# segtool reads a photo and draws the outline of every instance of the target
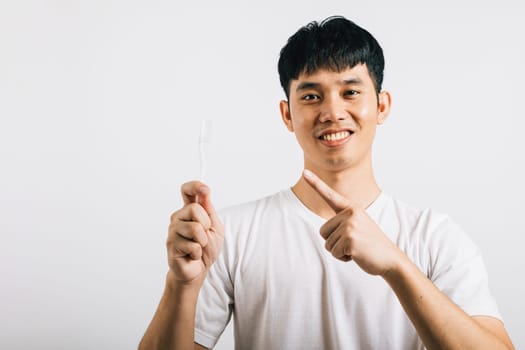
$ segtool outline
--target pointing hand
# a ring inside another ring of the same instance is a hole
[[[321,236],[326,240],[325,247],[336,258],[343,261],[352,260],[366,272],[373,275],[383,275],[395,266],[399,259],[404,256],[397,246],[384,234],[382,230],[367,213],[364,208],[360,208],[331,188],[312,172],[305,170],[304,177],[306,181],[326,202],[337,214],[327,221],[320,229]]]

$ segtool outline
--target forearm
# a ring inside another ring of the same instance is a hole
[[[194,349],[194,326],[196,305],[200,287],[199,282],[195,285],[178,285],[169,272],[166,281],[166,286],[161,300],[154,316],[139,345],[139,350],[162,349]]]
[[[425,346],[430,349],[512,349],[511,345],[507,345],[499,338],[479,324],[456,305],[433,284],[408,258],[404,257],[396,268],[386,273],[384,277],[395,293],[408,316],[414,325]]]

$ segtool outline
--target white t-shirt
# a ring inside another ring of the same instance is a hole
[[[234,312],[235,349],[398,349],[403,350],[424,348],[414,328],[392,290],[382,278],[365,273],[353,262],[343,262],[336,259],[326,250],[318,229],[327,221],[306,208],[290,189],[262,199],[222,210],[220,214],[225,225],[225,243],[221,254],[210,270],[199,296],[195,325],[195,342],[212,349]],[[488,289],[486,272],[479,250],[461,229],[446,216],[429,210],[417,210],[383,193],[366,210],[383,231],[438,288],[470,315],[485,315],[500,318],[497,306]]]

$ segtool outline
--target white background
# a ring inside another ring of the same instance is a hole
[[[378,181],[385,191],[417,207],[431,206],[454,217],[482,249],[490,277],[490,284],[516,348],[525,348],[525,292],[523,251],[525,228],[522,215],[525,177],[523,94],[525,12],[520,1],[468,2],[413,2],[315,1],[240,2],[114,1],[0,1],[0,349],[135,349],[158,304],[166,274],[165,241],[169,215],[180,206],[179,185],[198,176],[198,136],[201,119],[213,119],[213,144],[208,177],[218,208],[252,199],[290,187],[301,173],[302,157],[293,135],[287,132],[279,117],[278,102],[282,97],[276,67],[279,51],[293,31],[310,21],[341,13],[366,28],[381,42],[386,55],[385,88],[393,94],[393,109],[389,120],[377,132],[374,162]],[[232,349],[232,337],[229,329],[217,349]]]

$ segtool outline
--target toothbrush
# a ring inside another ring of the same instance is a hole
[[[200,169],[200,174],[199,178],[201,182],[204,182],[204,178],[206,173],[206,153],[207,145],[211,144],[212,122],[211,120],[202,120],[201,125],[199,140],[199,147]]]

